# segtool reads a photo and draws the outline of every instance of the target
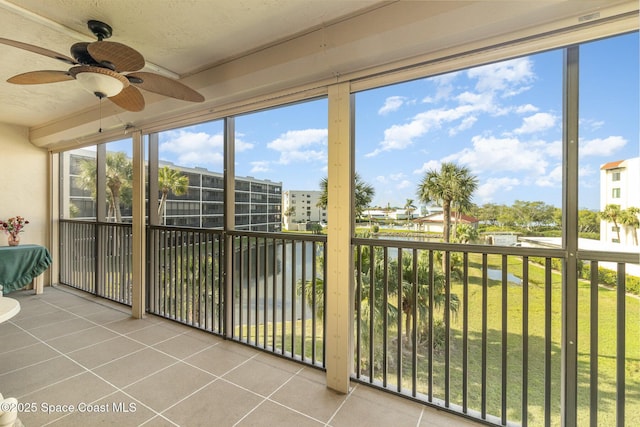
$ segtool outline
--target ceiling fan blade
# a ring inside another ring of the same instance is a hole
[[[76,63],[73,59],[64,55],[48,49],[17,41],[4,38],[0,38],[0,43],[11,46],[15,47],[35,53],[50,57],[64,62],[68,64],[75,65]]]
[[[7,82],[15,84],[28,85],[60,82],[70,80],[74,80],[74,78],[65,71],[49,70],[43,70],[41,71],[36,71],[19,74],[8,79]]]
[[[177,81],[157,74],[145,72],[136,72],[127,75],[131,83],[140,88],[145,90],[166,96],[186,101],[195,102],[204,102],[204,96],[185,85]],[[136,79],[141,79],[142,83],[136,82]]]
[[[142,111],[145,106],[145,102],[143,96],[139,90],[130,85],[125,88],[118,94],[114,96],[107,98],[117,105],[126,110],[134,112]]]
[[[136,71],[142,69],[145,65],[145,61],[143,57],[138,51],[123,44],[115,42],[103,41],[98,41],[88,44],[87,49],[92,58],[99,64],[111,64],[116,71]]]

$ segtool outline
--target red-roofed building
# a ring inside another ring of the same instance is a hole
[[[607,205],[612,204],[620,205],[621,211],[631,207],[640,207],[640,157],[636,157],[629,159],[616,161],[603,164],[600,169],[600,210],[603,211]],[[619,223],[616,225],[611,222],[601,221],[600,232],[600,240],[604,242],[613,243],[619,243],[623,245],[636,245],[634,233],[638,231]]]
[[[443,233],[444,217],[443,212],[437,212],[432,214],[414,219],[413,222],[417,230],[435,233]],[[451,225],[453,229],[455,224],[469,224],[476,228],[477,228],[479,221],[477,218],[466,215],[461,215],[456,218],[455,212],[451,212]]]

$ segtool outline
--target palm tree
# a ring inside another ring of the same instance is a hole
[[[415,211],[416,207],[417,206],[413,205],[414,200],[412,199],[406,199],[406,202],[404,206],[405,213],[407,216],[407,221],[412,218],[409,217],[412,215],[413,211]]]
[[[622,211],[621,211],[619,220],[621,224],[625,225],[627,227],[631,228],[633,237],[634,245],[638,246],[638,240],[637,229],[640,228],[640,220],[638,216],[640,213],[640,208],[636,207],[630,207]]]
[[[459,166],[453,163],[446,162],[441,165],[440,171],[434,170],[429,170],[419,185],[417,194],[421,202],[426,203],[435,202],[443,207],[443,239],[446,243],[450,241],[450,233],[451,211],[452,206],[465,207],[470,206],[470,201],[473,193],[477,187],[477,178],[471,175],[468,168]]]
[[[375,188],[362,180],[358,173],[354,174],[355,188],[355,215],[357,219],[360,219],[364,211],[369,205],[375,194]],[[318,201],[317,206],[326,209],[328,204],[328,178],[324,177],[320,182],[320,186],[322,193]]]
[[[479,235],[477,228],[471,225],[467,224],[457,225],[457,235],[456,240],[460,243],[471,243],[477,240]]]
[[[613,204],[608,204],[602,212],[600,212],[600,218],[607,222],[613,222],[614,226],[617,236],[617,242],[620,242],[620,232],[618,222],[620,218],[621,214],[621,210],[619,205]]]
[[[187,176],[174,169],[169,168],[168,166],[165,166],[159,170],[158,177],[158,184],[162,194],[158,209],[158,216],[162,215],[164,224],[166,224],[166,217],[163,212],[166,205],[166,201],[169,193],[172,193],[178,196],[186,194],[188,188],[189,180]]]
[[[110,152],[106,154],[105,167],[105,180],[107,191],[106,195],[108,207],[107,220],[114,218],[115,222],[121,222],[121,200],[123,196],[131,187],[133,169],[131,161],[124,152]],[[80,165],[80,183],[83,188],[91,190],[94,198],[97,198],[96,190],[97,174],[97,162],[94,160],[85,160]]]

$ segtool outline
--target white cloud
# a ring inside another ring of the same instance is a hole
[[[191,167],[198,166],[218,167],[222,165],[223,159],[223,145],[224,139],[222,134],[210,135],[204,132],[190,132],[182,130],[167,133],[169,139],[161,143],[159,148],[161,153],[169,153],[177,155],[175,160],[177,164]],[[245,149],[253,148],[253,144],[244,143],[239,144]]]
[[[531,104],[524,104],[526,105],[522,105],[515,108],[515,112],[519,114],[521,114],[533,112],[537,112],[539,109]]]
[[[513,178],[504,177],[500,178],[490,178],[478,187],[474,195],[479,198],[480,203],[485,203],[493,201],[495,193],[511,191],[516,186],[520,185],[520,180]]]
[[[386,98],[384,105],[378,110],[378,115],[384,115],[398,110],[405,102],[407,98],[400,96],[393,96]]]
[[[555,187],[562,184],[562,175],[563,169],[562,164],[557,164],[551,171],[548,175],[543,176],[539,177],[536,181],[536,185],[543,187]]]
[[[321,161],[326,160],[326,152],[325,148],[327,144],[327,129],[306,129],[304,130],[295,130],[289,131],[283,134],[278,138],[267,144],[267,147],[276,151],[280,152],[279,164],[288,164],[294,162],[300,162]]]
[[[603,126],[605,122],[600,120],[589,119],[585,119],[581,118],[579,121],[580,126],[585,128],[591,131],[594,131],[599,129]]]
[[[460,124],[456,127],[451,128],[449,131],[449,136],[454,136],[458,133],[462,131],[466,130],[472,127],[474,123],[476,123],[478,119],[474,116],[470,116],[462,120]]]
[[[544,174],[547,164],[544,153],[546,147],[539,143],[529,144],[524,143],[514,138],[498,138],[491,136],[474,136],[472,140],[472,147],[446,157],[443,161],[456,161],[469,166],[475,173],[486,171],[490,172],[509,171],[528,172],[538,175]]]
[[[421,175],[426,173],[431,170],[439,170],[441,166],[441,161],[431,160],[423,164],[422,167],[413,171],[413,174],[419,174]]]
[[[256,173],[267,172],[271,170],[269,167],[269,161],[255,161],[251,162],[252,167],[250,171],[252,173]]]
[[[526,57],[486,65],[470,69],[467,72],[468,77],[477,79],[476,89],[480,92],[499,92],[505,97],[512,96],[529,89],[529,85],[535,78],[532,61]]]
[[[603,157],[612,155],[618,150],[625,146],[627,142],[627,140],[621,136],[611,136],[603,139],[599,138],[588,140],[580,140],[579,153],[582,156],[601,156]]]
[[[514,131],[516,134],[531,133],[540,132],[548,129],[553,127],[556,123],[557,117],[551,114],[547,113],[537,113],[533,115],[525,118],[524,117],[522,126]]]
[[[395,187],[398,189],[403,189],[408,188],[414,185],[414,183],[408,180],[403,180]]]

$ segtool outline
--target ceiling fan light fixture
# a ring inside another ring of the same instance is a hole
[[[100,98],[115,96],[121,92],[125,87],[129,85],[128,80],[120,74],[104,68],[89,66],[79,66],[72,68],[69,72],[80,84],[84,89]]]

